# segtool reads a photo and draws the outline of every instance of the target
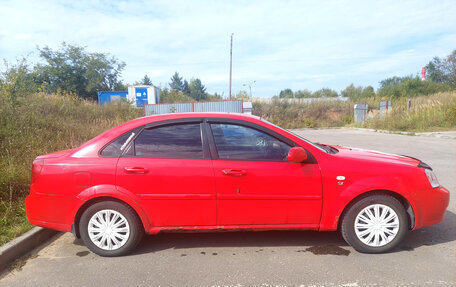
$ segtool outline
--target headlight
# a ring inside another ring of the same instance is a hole
[[[431,170],[427,168],[424,169],[428,179],[433,189],[434,188],[439,187],[440,185],[434,172]]]

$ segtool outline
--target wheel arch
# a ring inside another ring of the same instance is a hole
[[[413,229],[415,225],[415,213],[409,201],[405,197],[398,193],[390,190],[376,189],[378,190],[372,190],[362,193],[355,197],[345,206],[340,215],[337,227],[339,231],[344,217],[347,212],[355,203],[364,198],[374,195],[388,195],[393,197],[399,201],[404,208],[406,212],[408,220],[408,226],[409,230]]]
[[[138,213],[138,211],[130,204],[118,198],[110,196],[98,196],[100,197],[95,197],[88,200],[81,205],[77,211],[75,215],[73,223],[71,229],[72,233],[78,238],[80,238],[80,234],[79,225],[81,217],[85,210],[94,204],[99,202],[108,201],[112,201],[121,203],[126,205],[130,207],[134,212],[136,216],[144,230],[147,230],[145,224],[149,224],[145,222],[144,221]]]

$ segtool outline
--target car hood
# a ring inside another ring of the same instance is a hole
[[[347,158],[372,161],[387,163],[394,163],[408,165],[413,166],[417,166],[421,161],[421,160],[408,156],[404,155],[400,155],[384,153],[379,151],[362,149],[360,148],[345,147],[341,146],[331,146],[339,151],[337,154],[338,156]]]

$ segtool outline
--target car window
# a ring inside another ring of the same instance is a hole
[[[274,161],[282,161],[286,160],[290,146],[275,138],[261,131],[252,128],[239,125],[229,124],[211,124],[211,127],[219,157],[220,159],[233,160],[251,160]]]
[[[131,139],[140,131],[140,128],[138,128],[123,134],[114,140],[110,142],[107,146],[104,147],[100,153],[101,156],[106,157],[119,157],[128,144]]]
[[[203,159],[203,151],[201,134],[200,123],[195,124],[182,124],[165,126],[147,129],[144,129],[134,141],[134,145],[133,152],[136,157],[159,158],[201,159]]]

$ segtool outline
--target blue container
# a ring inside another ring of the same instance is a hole
[[[126,91],[100,91],[102,92],[98,92],[98,103],[101,105],[103,105],[110,102],[117,101],[123,98],[127,100],[127,96],[128,92]]]
[[[146,104],[148,104],[148,95],[147,88],[135,88],[136,102],[137,107],[142,107]]]

